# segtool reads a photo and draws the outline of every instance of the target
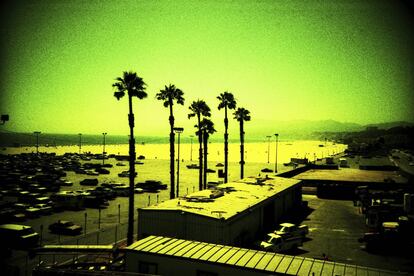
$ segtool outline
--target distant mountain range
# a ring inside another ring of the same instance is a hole
[[[380,129],[388,129],[399,126],[414,126],[414,123],[402,121],[363,125],[355,123],[343,122],[332,120],[311,121],[307,120],[278,121],[274,120],[262,120],[258,119],[253,121],[245,123],[246,142],[256,142],[265,141],[267,136],[272,136],[278,132],[280,140],[320,139],[322,133],[333,132],[356,132],[365,130],[368,127],[377,127]],[[35,136],[31,133],[17,133],[4,131],[0,130],[0,146],[23,145],[34,145],[35,141]],[[78,134],[64,134],[42,133],[40,137],[40,144],[53,146],[54,145],[77,145],[79,140]],[[168,136],[138,136],[135,143],[169,143]],[[96,135],[82,135],[82,144],[102,144],[102,134]],[[106,142],[109,144],[121,144],[128,143],[128,137],[125,135],[108,135]],[[230,126],[229,135],[229,142],[239,142],[239,125],[234,121]],[[222,142],[223,138],[222,133],[217,133],[211,136],[210,142]],[[181,143],[189,143],[191,138],[182,136]],[[193,142],[198,143],[195,137]]]

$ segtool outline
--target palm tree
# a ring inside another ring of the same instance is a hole
[[[174,125],[173,106],[174,100],[179,104],[183,105],[184,103],[183,93],[181,90],[170,84],[168,87],[166,85],[164,90],[160,90],[156,95],[157,100],[161,100],[164,101],[164,107],[169,107],[170,115],[169,114],[170,132],[170,199],[173,199],[175,197],[174,184],[174,154],[175,156],[174,147],[175,143],[174,132]]]
[[[204,100],[198,100],[192,102],[189,108],[191,112],[192,113],[188,114],[188,118],[190,118],[196,116],[197,118],[197,124],[195,127],[199,128],[198,129],[197,133],[199,142],[199,190],[202,190],[202,174],[203,170],[202,169],[202,143],[201,122],[201,116],[207,117],[211,117],[210,109]]]
[[[207,187],[207,163],[208,145],[208,141],[209,135],[217,131],[214,128],[214,124],[211,120],[204,118],[202,118],[204,119],[200,122],[201,126],[204,148],[204,167],[203,188],[206,189]]]
[[[129,201],[128,222],[127,241],[127,245],[132,244],[133,240],[133,233],[134,211],[134,179],[136,175],[134,162],[135,160],[135,153],[134,124],[134,114],[132,108],[132,97],[136,97],[140,99],[147,97],[147,93],[145,91],[145,84],[142,78],[141,78],[134,72],[128,72],[124,71],[122,79],[121,77],[116,78],[116,82],[112,86],[116,88],[114,95],[118,100],[125,96],[126,91],[128,95],[129,109],[128,120],[130,129],[129,150]]]
[[[223,108],[224,108],[225,112],[224,124],[225,126],[224,143],[224,154],[225,158],[224,163],[224,172],[225,170],[224,179],[224,183],[228,183],[228,120],[227,109],[235,109],[236,107],[236,102],[234,98],[233,94],[226,91],[226,92],[220,94],[217,98],[220,102],[218,106],[219,110]]]
[[[250,113],[247,109],[239,107],[234,113],[234,119],[236,119],[240,124],[240,156],[241,154],[240,161],[240,179],[244,178],[244,163],[245,165],[244,158],[244,133],[245,135],[244,128],[244,121],[250,121],[251,117],[250,118]]]

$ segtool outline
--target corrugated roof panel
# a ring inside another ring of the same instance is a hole
[[[333,275],[344,275],[345,270],[345,266],[344,264],[336,263],[335,262],[334,271]]]
[[[286,255],[282,260],[277,267],[275,271],[276,272],[280,273],[285,274],[287,270],[288,270],[291,263],[294,257]]]
[[[379,276],[380,274],[381,273],[377,270],[367,269],[368,276]]]
[[[256,253],[249,261],[245,266],[246,267],[250,268],[254,268],[263,257],[264,255],[265,257],[265,253],[261,251],[257,251]]]
[[[207,260],[212,256],[223,247],[221,246],[216,246],[214,247],[210,250],[208,251],[199,258],[201,260]]]
[[[356,275],[356,266],[354,265],[350,265],[346,264],[345,267],[345,274],[348,275],[353,276],[351,275]]]
[[[366,267],[357,266],[356,269],[356,275],[359,276],[368,276],[368,272]]]
[[[224,263],[225,263],[235,254],[241,249],[239,248],[231,248],[230,250],[217,260],[217,262]]]
[[[233,265],[249,250],[245,249],[241,249],[235,253],[226,263],[232,265]]]
[[[318,260],[314,260],[313,264],[310,271],[310,274],[319,275],[321,274],[324,264],[324,261]]]
[[[208,244],[204,242],[201,242],[199,243],[194,247],[188,251],[184,254],[183,255],[182,257],[185,257],[190,258],[200,250]]]
[[[304,260],[304,258],[302,257],[295,256],[290,264],[290,265],[286,273],[292,275],[296,275],[298,272]]]
[[[297,274],[298,275],[306,275],[306,276],[310,274],[310,270],[313,264],[313,260],[307,259],[305,259],[302,264]],[[342,275],[344,274],[340,274],[338,275]]]
[[[187,240],[185,241],[174,248],[170,251],[167,253],[170,255],[175,255],[175,253],[183,249],[184,248],[185,248],[193,242],[191,241],[187,241]]]
[[[200,244],[200,242],[192,241],[190,241],[192,242],[188,245],[184,247],[175,253],[175,256],[182,256],[189,252],[191,250],[196,246],[199,244]]]
[[[236,265],[241,266],[245,266],[248,262],[253,256],[256,252],[257,251],[250,250],[245,254],[237,261]]]
[[[332,262],[325,262],[322,270],[322,274],[320,275],[326,276],[324,275],[329,276],[333,275],[334,267],[334,263]]]
[[[156,253],[161,254],[165,254],[169,255],[169,253],[168,252],[178,246],[185,241],[183,240],[174,239],[172,243],[171,241],[168,245],[164,245],[164,248],[163,248]]]
[[[203,247],[192,256],[191,257],[191,258],[196,259],[200,258],[203,254],[209,250],[214,247],[214,245],[208,244],[207,244]]]
[[[273,257],[273,254],[275,253],[265,253],[265,257],[264,255],[263,257],[257,264],[255,268],[260,270],[264,270],[265,268],[269,263]]]
[[[143,239],[138,241],[138,242],[132,245],[137,245],[132,249],[137,250],[142,250],[148,246],[164,238],[160,236],[149,236]]]
[[[141,249],[142,251],[147,252],[151,251],[155,248],[159,247],[159,249],[163,247],[166,244],[173,241],[173,238],[165,237],[163,238],[158,240],[153,242],[153,243]]]
[[[229,246],[223,246],[222,248],[213,255],[210,257],[209,261],[214,262],[215,262],[224,255],[230,250],[233,248]]]
[[[265,267],[266,272],[267,271],[271,271],[273,272],[277,268],[279,264],[282,260],[284,256],[285,255],[275,254],[272,259],[269,263],[267,267]]]

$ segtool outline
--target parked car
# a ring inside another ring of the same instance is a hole
[[[82,233],[82,226],[74,224],[74,223],[70,221],[60,220],[50,225],[49,224],[49,228],[50,232],[57,234],[66,235],[78,235]]]
[[[92,179],[85,179],[81,181],[80,180],[80,185],[89,186],[96,186],[98,183],[98,179],[94,178]]]
[[[283,223],[279,224],[279,228],[274,231],[274,233],[278,235],[283,236],[286,238],[295,237],[301,237],[303,238],[309,233],[308,226],[304,225],[297,226],[297,225],[290,223]]]
[[[290,250],[302,245],[303,242],[301,237],[299,237],[285,238],[281,236],[274,233],[269,233],[268,235],[267,233],[268,239],[269,240],[263,241],[260,243],[260,247],[262,250],[276,252],[281,252]]]
[[[4,224],[0,226],[0,242],[3,248],[22,249],[27,249],[38,246],[39,240],[39,234],[34,231],[32,227],[24,225],[14,224]]]

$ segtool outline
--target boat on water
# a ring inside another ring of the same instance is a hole
[[[135,161],[134,163],[138,165],[142,165],[145,163],[141,161]]]
[[[215,173],[216,171],[212,169],[209,168],[205,171],[208,173]]]
[[[189,169],[199,169],[199,166],[196,164],[190,164],[185,166]]]
[[[218,163],[217,162],[216,167],[224,167],[224,164],[220,163]]]
[[[268,173],[273,172],[273,170],[268,168],[265,168],[261,170],[261,172],[265,172]]]
[[[163,190],[167,189],[167,184],[162,184],[162,182],[157,180],[147,180],[144,182],[137,182],[139,183],[135,184],[135,188],[140,188],[144,191],[142,192],[158,192],[159,190]]]

